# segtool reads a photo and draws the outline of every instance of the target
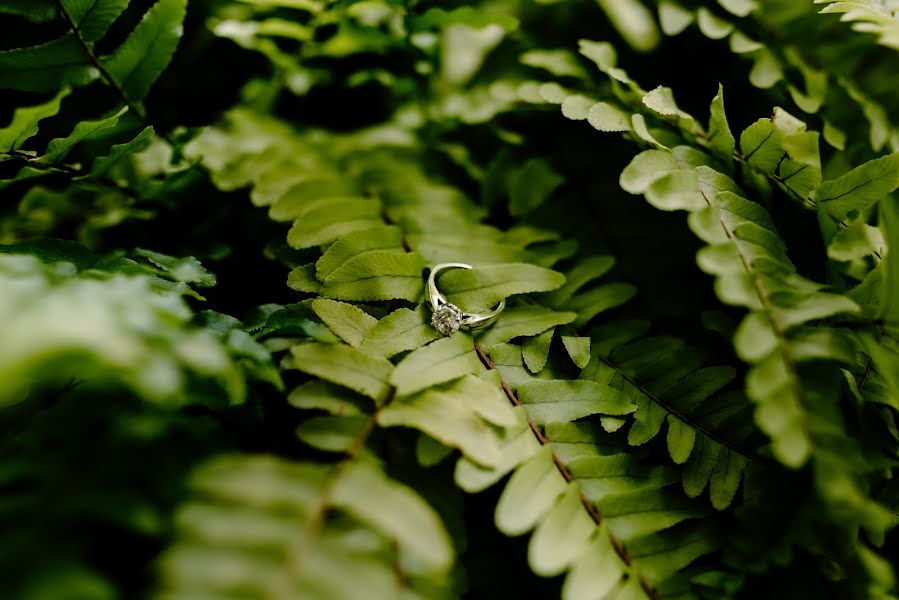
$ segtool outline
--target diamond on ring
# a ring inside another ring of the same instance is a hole
[[[492,324],[505,308],[505,299],[501,300],[491,311],[483,313],[474,313],[464,312],[458,307],[447,300],[437,287],[436,277],[439,272],[450,269],[473,269],[471,265],[460,263],[443,263],[433,266],[427,278],[427,301],[432,311],[431,325],[440,333],[445,336],[451,336],[461,329],[472,331],[484,328]]]
[[[449,302],[438,307],[432,314],[431,323],[438,332],[445,336],[450,336],[457,332],[461,326],[462,318],[462,311],[457,307]]]

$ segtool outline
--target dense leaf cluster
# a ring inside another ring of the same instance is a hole
[[[0,590],[9,598],[291,598],[306,599],[508,597],[620,600],[676,598],[895,598],[899,500],[899,208],[899,103],[895,95],[899,18],[891,1],[627,0],[457,3],[293,0],[1,0],[0,90],[0,424],[0,525]],[[424,294],[427,269],[446,261],[474,265],[439,277],[448,300],[470,311],[507,303],[498,321],[484,331],[439,335]]]

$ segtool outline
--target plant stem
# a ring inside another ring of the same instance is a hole
[[[132,188],[118,183],[107,176],[91,178],[89,172],[83,169],[67,163],[44,163],[34,160],[31,155],[15,151],[9,151],[2,153],[15,159],[19,159],[25,162],[28,167],[38,170],[61,173],[68,175],[73,178],[77,178],[84,177],[86,183],[93,183],[99,186],[110,189],[137,200],[142,199],[139,193]]]
[[[273,599],[289,599],[294,597],[291,587],[300,571],[300,562],[311,540],[319,534],[332,503],[335,487],[352,461],[358,457],[375,428],[378,416],[382,410],[389,406],[396,393],[395,388],[391,388],[386,398],[368,418],[355,436],[346,452],[345,458],[333,468],[327,481],[321,491],[317,504],[312,509],[301,533],[287,551],[283,559],[284,569],[283,576],[275,583],[275,587],[266,596]],[[398,579],[402,577],[398,572]],[[399,569],[398,563],[395,568]]]

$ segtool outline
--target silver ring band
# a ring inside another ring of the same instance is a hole
[[[436,278],[441,271],[453,269],[472,269],[471,265],[460,263],[441,263],[431,269],[427,282],[427,298],[432,310],[431,324],[442,334],[448,336],[454,334],[458,329],[475,330],[484,328],[493,323],[506,306],[504,298],[492,311],[485,313],[473,313],[465,312],[447,300],[437,287]]]

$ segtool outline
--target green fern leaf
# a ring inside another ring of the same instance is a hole
[[[438,340],[414,351],[404,358],[397,366],[390,379],[391,384],[395,386],[400,396],[414,393],[434,385],[451,381],[469,373],[475,372],[481,365],[474,351],[474,347],[470,336],[460,332],[448,338]]]
[[[490,358],[495,367],[501,374],[503,378],[514,389],[523,382],[530,381],[533,377],[526,367],[522,354],[522,347],[518,345],[509,343],[500,343],[490,347],[489,352]]]
[[[680,146],[675,148],[670,152],[662,150],[647,150],[635,156],[621,174],[619,181],[620,186],[626,191],[633,194],[644,194],[654,182],[669,173],[681,170],[681,164],[684,170],[705,164],[705,157],[700,152],[685,146]]]
[[[431,29],[440,29],[454,25],[465,25],[473,28],[480,29],[492,25],[497,25],[509,32],[518,27],[518,20],[502,13],[486,13],[467,6],[447,11],[441,8],[432,8],[414,19],[412,23],[415,30]]]
[[[401,561],[414,577],[444,577],[454,556],[449,537],[434,510],[411,490],[389,479],[371,463],[356,460],[334,468],[278,460],[270,457],[252,456],[244,457],[221,457],[203,465],[193,478],[194,497],[178,516],[182,539],[161,558],[165,592],[176,594],[213,593],[220,596],[241,593],[295,597],[313,591],[316,597],[346,600],[366,594],[382,597],[396,596],[404,585],[397,582],[393,561]],[[323,522],[324,511],[338,509],[347,517],[338,523]],[[354,562],[354,578],[340,577],[340,568],[348,561]],[[361,538],[368,541],[363,546],[353,542]]]
[[[0,13],[19,15],[36,22],[41,22],[50,20],[54,17],[55,12],[52,0],[0,0]]]
[[[852,28],[856,31],[867,33],[873,33],[878,36],[878,43],[895,50],[899,50],[899,26],[889,4],[878,2],[851,2],[828,0],[815,0],[815,4],[827,4],[820,13],[844,13],[840,20],[853,23]]]
[[[624,132],[631,131],[631,123],[630,114],[610,104],[603,102],[599,102],[592,105],[587,113],[586,118],[589,124],[599,131],[608,132]]]
[[[548,359],[551,343],[555,330],[554,328],[533,337],[526,338],[522,345],[521,356],[528,370],[532,373],[539,373],[544,367]]]
[[[581,77],[585,75],[583,70],[577,62],[574,54],[567,50],[547,50],[535,49],[524,52],[519,58],[521,63],[532,67],[543,69],[554,75],[562,77],[566,76],[577,77]]]
[[[24,143],[37,134],[40,121],[49,117],[56,115],[59,111],[62,100],[71,92],[67,89],[63,89],[47,102],[36,106],[18,108],[14,113],[10,125],[0,130],[0,153],[20,150]]]
[[[84,85],[96,79],[100,74],[92,67],[87,56],[83,54],[82,48],[73,34],[67,34],[57,39],[37,46],[0,51],[0,88],[40,92],[57,90],[63,87]]]
[[[608,0],[599,0],[600,5],[613,25],[630,46],[639,51],[648,51],[654,48],[659,42],[659,33],[651,12],[642,4],[636,0],[622,0],[615,2]]]
[[[744,456],[729,450],[724,450],[719,455],[717,464],[711,475],[710,484],[710,498],[714,508],[722,510],[731,504],[738,488],[747,462]]]
[[[131,140],[125,143],[113,145],[106,156],[97,158],[92,164],[90,174],[93,177],[98,177],[104,175],[120,161],[130,155],[138,153],[149,147],[155,136],[155,131],[152,126],[148,126]]]
[[[365,398],[356,395],[344,388],[339,387],[321,380],[313,380],[295,388],[288,397],[288,402],[294,407],[306,410],[322,410],[334,415],[356,416],[363,415],[370,403]]]
[[[483,467],[494,467],[500,460],[499,436],[493,426],[498,419],[503,426],[513,424],[515,420],[508,403],[494,387],[470,374],[447,386],[432,387],[411,396],[400,396],[378,415],[378,422],[383,426],[409,426],[424,432],[447,446],[460,449],[468,459]],[[492,407],[486,410],[480,403]],[[490,418],[485,418],[486,411]]]
[[[673,461],[677,464],[684,464],[688,459],[693,451],[697,434],[695,429],[689,426],[680,419],[670,413],[667,417],[668,428],[667,439],[668,451]]]
[[[414,302],[420,300],[424,287],[422,275],[425,265],[421,256],[415,253],[399,253],[381,250],[373,250],[354,257],[332,272],[323,282],[322,294],[335,299],[363,301],[397,299],[401,299]]]
[[[708,140],[710,145],[713,149],[726,156],[732,155],[735,148],[735,140],[728,123],[724,107],[723,85],[719,84],[718,92],[712,102],[710,111],[711,115],[708,130]]]
[[[415,349],[440,338],[439,334],[430,323],[423,305],[419,305],[415,310],[403,308],[396,310],[380,320],[368,333],[362,343],[361,348],[364,352],[389,358],[402,352]]]
[[[708,157],[689,147],[675,147],[671,152],[663,151],[648,151],[638,155],[622,173],[620,181],[622,188],[632,193],[642,193],[653,206],[662,210],[698,210],[708,205],[708,198],[712,198],[720,191],[738,191],[733,181],[728,177],[706,166]]]
[[[164,403],[149,413],[123,405],[126,427],[105,427],[151,451],[161,431],[173,426],[178,470],[232,442],[273,441],[266,451],[291,453],[291,460],[245,455],[202,465],[173,521],[177,540],[161,558],[161,597],[434,598],[484,594],[476,569],[466,578],[485,532],[459,524],[472,515],[444,475],[458,449],[454,487],[477,492],[508,478],[495,515],[501,531],[531,535],[527,563],[571,600],[729,599],[764,590],[778,571],[789,572],[793,588],[842,596],[895,594],[889,532],[895,525],[899,364],[894,323],[896,213],[887,165],[850,167],[899,142],[882,82],[890,80],[883,61],[853,61],[838,27],[795,3],[750,0],[656,1],[663,31],[676,35],[692,24],[751,63],[750,83],[814,116],[831,146],[821,157],[819,134],[780,108],[733,139],[720,85],[705,126],[679,106],[671,87],[643,87],[623,70],[612,44],[580,41],[580,52],[607,76],[598,84],[567,50],[545,49],[583,16],[547,2],[417,11],[402,3],[253,0],[191,4],[193,23],[210,22],[215,34],[264,55],[268,66],[231,81],[240,103],[220,125],[184,129],[162,93],[148,116],[140,103],[177,46],[186,0],[155,0],[136,31],[115,31],[124,46],[105,38],[125,0],[57,0],[67,33],[49,44],[0,54],[0,83],[48,91],[101,79],[128,105],[131,117],[104,131],[61,124],[70,109],[47,125],[32,113],[14,116],[6,165],[20,171],[0,185],[24,197],[0,222],[0,240],[71,232],[100,248],[145,230],[121,219],[203,217],[189,246],[218,259],[232,284],[210,298],[218,306],[252,266],[238,260],[249,243],[291,269],[287,285],[307,298],[286,306],[268,303],[251,312],[247,325],[209,310],[193,317],[181,298],[212,277],[197,262],[140,250],[106,259],[41,242],[32,249],[47,265],[0,258],[1,398],[27,459],[6,474],[41,487],[46,438],[100,416],[104,426],[121,404],[72,403],[113,385],[134,402]],[[646,207],[621,207],[606,178],[584,170],[622,149],[588,130],[569,138],[545,126],[561,106],[562,116],[619,134],[640,149],[618,182],[662,211],[686,210],[701,273],[670,268],[693,248],[669,215],[646,216]],[[423,300],[426,266],[451,260],[477,266],[445,273],[440,285],[455,303],[486,308],[518,294],[489,329],[442,339]],[[38,597],[92,588],[115,596],[120,577],[78,552],[35,564]],[[101,502],[75,494],[78,506],[101,506],[117,534],[165,543],[154,492],[123,511],[113,486]],[[655,23],[646,3],[600,2],[625,38],[644,45]],[[629,283],[604,281],[615,261],[594,253],[623,244],[626,271],[647,282],[646,297],[625,310],[647,320],[609,320],[637,292]],[[246,377],[283,385],[268,352],[275,353],[296,389],[240,408]],[[65,133],[43,162],[27,147],[49,124]],[[0,13],[50,20],[45,0],[27,7],[0,0]],[[151,145],[147,118],[159,114],[173,129]],[[334,97],[349,99],[349,115],[316,113]],[[204,201],[212,184],[226,201],[248,195],[252,205]],[[180,452],[184,432],[200,434],[198,454]],[[89,384],[43,399],[75,375]],[[22,502],[15,484],[10,521],[36,502]],[[286,223],[291,229],[287,246],[269,238]],[[227,228],[246,221],[253,232],[229,238]],[[580,218],[598,211],[604,220],[599,230]],[[376,100],[360,112],[352,101],[357,94]],[[204,404],[200,410],[171,411],[185,402]],[[6,554],[24,557],[14,536]],[[822,184],[822,172],[848,175]],[[73,419],[54,419],[71,403]],[[452,545],[469,553],[455,564]],[[669,334],[682,331],[699,346]],[[453,544],[439,519],[453,527]]]
[[[570,357],[577,367],[582,369],[586,367],[589,362],[591,357],[590,352],[591,341],[589,337],[571,336],[562,336],[562,341]]]
[[[702,358],[676,338],[638,338],[645,328],[631,329],[632,324],[624,322],[598,330],[597,334],[605,341],[596,348],[597,356],[579,376],[606,385],[618,387],[636,404],[637,409],[627,437],[629,445],[643,445],[654,439],[661,433],[663,425],[668,424],[667,443],[669,453],[676,464],[685,464],[692,458],[698,443],[706,443],[713,447],[721,446],[722,440],[709,437],[715,429],[711,423],[701,424],[696,415],[714,406],[729,413],[735,411],[743,404],[716,393],[734,379],[735,371],[732,367],[702,367]],[[614,429],[625,424],[603,423],[604,427]],[[729,449],[721,448],[720,452],[725,453]],[[725,508],[716,503],[716,508]],[[707,477],[702,486],[709,482]]]
[[[660,433],[663,424],[667,415],[667,411],[661,406],[653,402],[647,397],[641,396],[636,399],[636,413],[635,420],[628,433],[627,442],[632,445],[641,445],[651,440]]]
[[[276,198],[272,201],[268,199],[259,203],[263,205],[271,205],[269,211],[269,217],[276,221],[294,221],[327,199],[345,197],[358,197],[358,191],[348,180],[322,176],[302,180],[292,185],[279,181],[278,188],[271,192]],[[259,190],[255,190],[258,195],[269,195]],[[287,181],[292,183],[293,178],[287,177]],[[263,182],[260,180],[258,184],[261,188]]]
[[[394,250],[402,253],[402,233],[398,227],[381,225],[373,228],[352,232],[342,236],[325,251],[316,263],[316,275],[319,280],[323,281],[343,264],[357,255],[374,250]]]
[[[515,427],[518,423],[518,418],[511,403],[504,392],[503,381],[499,372],[495,370],[489,370],[478,377],[468,376],[464,377],[459,385],[464,384],[465,394],[473,410],[486,421],[498,427],[503,428]]]
[[[261,338],[269,336],[295,336],[309,338],[323,343],[334,344],[340,340],[329,330],[327,326],[314,319],[314,314],[306,302],[284,306],[272,305],[273,311],[265,317],[264,321],[257,324],[253,329],[257,338]]]
[[[724,366],[714,366],[701,368],[686,376],[662,392],[661,397],[666,404],[676,408],[680,411],[691,412],[707,399],[730,383],[737,376],[734,367]]]
[[[593,533],[594,524],[582,507],[579,488],[575,485],[569,485],[567,489],[551,509],[536,529],[530,541],[528,549],[528,561],[535,573],[545,577],[555,576],[563,573],[586,551]]]
[[[562,274],[551,270],[524,263],[477,266],[471,270],[458,269],[447,272],[441,279],[441,289],[452,303],[467,309],[482,308],[492,308],[501,300],[515,294],[550,291],[558,288],[566,281]]]
[[[695,210],[703,207],[705,202],[703,191],[700,186],[700,180],[699,171],[688,171],[677,173],[671,173],[653,182],[646,194],[647,200],[655,207],[662,210]]]
[[[132,271],[127,275],[116,271],[120,263],[103,264],[93,255],[79,272],[72,262],[40,262],[32,256],[22,255],[8,249],[0,255],[0,282],[6,291],[0,304],[0,314],[9,324],[6,331],[7,342],[0,350],[0,369],[5,385],[0,396],[0,406],[22,399],[22,395],[38,377],[50,384],[72,380],[78,372],[90,372],[97,385],[105,383],[120,386],[151,402],[173,405],[183,404],[189,376],[205,377],[232,402],[242,402],[246,391],[245,379],[236,364],[232,350],[212,329],[188,327],[192,315],[182,296],[187,293],[186,286],[176,286],[143,270]],[[64,367],[66,357],[76,357],[76,371]]]
[[[559,306],[563,304],[582,288],[593,281],[602,277],[610,271],[616,262],[612,256],[591,256],[579,262],[565,273],[565,283],[558,289],[545,295],[547,303],[553,306]]]
[[[685,345],[682,339],[666,336],[639,338],[617,348],[611,353],[610,362],[632,379],[639,381],[650,393],[660,393],[701,366],[705,355],[692,347]]]
[[[576,459],[583,457],[605,456],[617,453],[620,449],[617,445],[610,443],[610,439],[597,424],[585,420],[580,420],[575,422],[561,423],[547,423],[543,428],[547,438],[554,452],[564,464],[572,466]]]
[[[112,24],[129,4],[129,0],[59,0],[59,4],[65,11],[73,26],[84,41],[90,43],[101,39]]]
[[[423,467],[431,467],[439,464],[453,454],[453,448],[445,445],[423,432],[419,432],[415,445],[415,457],[419,465]]]
[[[377,468],[365,462],[356,462],[347,468],[333,489],[333,500],[335,505],[366,523],[399,545],[403,559],[420,565],[423,571],[430,573],[444,573],[452,566],[453,554],[452,544],[438,516],[429,505],[405,487],[390,480]]]
[[[315,264],[309,264],[297,267],[291,270],[288,275],[287,282],[288,287],[296,291],[310,293],[319,293],[323,285],[316,279],[315,272]]]
[[[821,292],[807,296],[793,303],[783,302],[778,308],[777,313],[782,327],[787,331],[797,326],[806,324],[812,321],[819,320],[842,314],[859,314],[862,310],[856,303],[846,296],[825,293]]]
[[[573,421],[593,414],[624,415],[634,412],[637,408],[623,393],[611,388],[605,388],[599,384],[588,380],[532,380],[518,387],[519,400],[526,408],[529,415],[538,423]]]
[[[711,442],[704,437],[699,437],[696,442],[685,468],[683,478],[683,485],[685,493],[690,497],[697,497],[703,492],[710,479],[718,461],[719,455],[724,451],[720,445]]]
[[[880,228],[883,233],[883,238],[888,245],[888,250],[882,262],[882,269],[883,273],[878,314],[886,321],[892,323],[899,323],[899,298],[896,293],[899,288],[899,211],[896,198],[891,196],[884,199],[879,206]]]
[[[368,417],[360,415],[329,415],[313,417],[306,420],[298,427],[296,432],[299,439],[313,448],[329,452],[346,452],[351,449],[356,440],[367,424]]]
[[[670,469],[641,469],[632,456],[620,454],[611,455],[595,454],[595,447],[585,446],[587,452],[568,459],[567,468],[588,499],[595,503],[603,518],[599,534],[604,537],[607,526],[618,536],[616,540],[604,538],[611,548],[620,549],[623,539],[627,544],[626,558],[631,576],[638,574],[644,592],[647,580],[659,585],[669,581],[679,569],[717,547],[716,541],[707,529],[694,527],[685,520],[703,513],[684,502],[678,502],[673,495],[661,489],[677,480],[677,475]],[[575,581],[586,575],[578,573],[576,564],[568,578]],[[621,577],[621,566],[607,575]],[[664,503],[668,507],[660,512],[652,508]],[[621,553],[616,551],[618,556],[611,560],[620,565]],[[594,546],[591,551],[604,555],[603,550]],[[617,581],[604,581],[603,585],[616,585]],[[555,439],[555,432],[548,432],[550,438]],[[584,557],[585,562],[590,563],[591,559]]]
[[[150,9],[122,45],[102,61],[104,66],[127,98],[133,101],[140,101],[146,96],[153,84],[167,67],[173,56],[183,32],[183,23],[186,13],[187,0],[158,0]]]
[[[863,351],[871,358],[870,366],[866,368],[867,376],[863,381],[865,388],[868,392],[868,398],[874,398],[880,403],[895,408],[899,407],[899,378],[896,374],[899,366],[899,355],[895,350],[884,347],[878,343],[877,339],[870,335],[863,335],[858,338]]]
[[[133,254],[146,258],[162,273],[166,274],[175,281],[191,284],[195,284],[200,287],[210,287],[215,286],[217,281],[215,275],[206,270],[200,262],[194,257],[179,258],[144,249],[136,249]]]
[[[671,0],[663,0],[659,3],[658,10],[658,15],[661,28],[665,35],[672,36],[680,35],[694,20],[694,14]]]
[[[558,312],[536,306],[508,308],[502,313],[498,322],[486,331],[478,341],[487,348],[510,341],[514,338],[522,336],[535,336],[551,328],[572,322],[577,318],[577,314],[572,312]]]
[[[676,526],[670,529],[650,536],[628,540],[628,553],[640,566],[640,571],[653,580],[664,582],[673,575],[697,559],[718,549],[720,542],[713,527],[692,527]],[[695,580],[685,588],[684,593],[695,592]],[[658,589],[659,596],[669,597],[665,591]]]
[[[559,473],[552,459],[552,450],[547,446],[542,446],[528,461],[513,474],[503,491],[496,507],[495,516],[496,525],[504,534],[511,536],[520,535],[533,529],[551,508],[557,499],[566,490],[566,483]]]
[[[582,95],[574,94],[566,97],[561,105],[562,114],[567,118],[573,120],[586,120],[592,107],[597,104],[596,100]]]
[[[631,124],[635,135],[641,140],[647,143],[649,146],[660,149],[668,149],[668,146],[658,140],[650,130],[644,115],[638,113],[631,116]]]
[[[663,86],[659,86],[643,96],[642,101],[645,105],[656,113],[665,117],[674,117],[688,122],[692,122],[693,118],[678,107],[675,100],[671,89]]]
[[[596,502],[598,508],[608,521],[610,530],[620,539],[626,542],[634,538],[646,536],[664,530],[688,519],[702,516],[704,512],[678,496],[663,489],[650,489],[642,488],[631,492],[610,494],[601,498],[589,497]]]
[[[802,404],[795,382],[795,377],[790,371],[790,367],[780,353],[774,352],[763,359],[749,374],[746,381],[748,394],[760,406],[756,418],[761,428],[772,437],[774,451],[780,460],[791,466],[799,466],[807,460],[812,450]]]
[[[842,219],[852,210],[865,210],[899,186],[899,152],[863,164],[837,179],[823,182],[814,193],[816,202],[835,218]]]
[[[295,222],[288,234],[288,242],[292,247],[300,249],[313,247],[331,242],[346,234],[371,228],[383,224],[380,205],[371,199],[350,197],[331,203],[327,203],[312,209]]]
[[[800,197],[805,198],[809,197],[814,190],[820,185],[822,179],[821,174],[820,167],[815,167],[787,158],[782,161],[779,171],[779,175],[786,186]]]
[[[775,124],[769,119],[760,119],[743,131],[740,137],[740,147],[743,156],[748,163],[766,173],[774,173],[784,153],[781,138],[782,134]]]
[[[595,597],[606,598],[620,582],[625,574],[624,566],[615,552],[614,547],[610,540],[607,526],[603,524],[588,548],[578,560],[573,563],[571,570],[563,585],[562,592],[562,600],[580,600]],[[641,598],[641,592],[632,589],[631,597]],[[620,598],[623,594],[618,594],[613,597]]]
[[[349,388],[362,394],[377,402],[382,402],[387,398],[391,390],[388,380],[393,370],[393,365],[385,359],[371,357],[352,347],[341,344],[308,343],[292,347],[293,364],[297,369],[338,385]]]
[[[59,162],[79,143],[86,141],[99,132],[116,126],[121,118],[129,109],[124,108],[109,117],[91,121],[83,121],[77,124],[71,134],[64,138],[58,138],[50,141],[46,153],[40,160],[49,163]]]
[[[625,454],[608,455],[598,454],[596,455],[582,455],[568,460],[567,465],[572,475],[587,495],[591,497],[600,498],[616,494],[642,490],[658,489],[676,482],[678,476],[673,470],[666,468],[643,469],[632,456]]]
[[[697,23],[701,32],[708,38],[717,40],[725,38],[731,34],[734,30],[734,25],[726,20],[719,17],[705,7],[701,7],[697,12]]]
[[[866,224],[864,219],[856,219],[848,222],[846,227],[837,231],[828,245],[828,257],[835,261],[848,262],[877,254],[884,255],[886,246],[883,235],[880,229]]]
[[[471,493],[479,492],[493,485],[517,467],[531,458],[541,447],[528,426],[526,414],[522,408],[518,407],[513,409],[515,423],[502,431],[499,446],[499,459],[491,466],[482,465],[464,456],[460,458],[456,465],[455,472],[455,480],[457,485],[464,490]]]
[[[344,532],[325,532],[317,542],[318,551],[307,558],[307,566],[296,578],[295,591],[315,590],[323,598],[348,599],[357,597],[361,594],[369,594],[375,597],[390,597],[400,592],[391,569],[380,556],[366,556],[346,542],[345,538],[348,534]],[[343,576],[343,566],[350,560],[356,565],[353,579]],[[365,535],[370,532],[362,528],[357,534]],[[236,589],[251,587],[251,584],[244,583]],[[253,576],[259,578],[263,574],[257,571]],[[284,595],[291,593],[283,590],[277,593]],[[222,593],[228,593],[227,587]],[[238,563],[233,566],[239,568]]]
[[[377,319],[369,315],[354,305],[327,299],[318,298],[312,301],[312,309],[333,332],[351,346],[358,348],[369,333],[378,323]]]

